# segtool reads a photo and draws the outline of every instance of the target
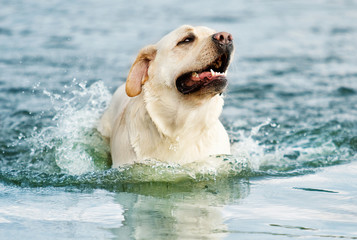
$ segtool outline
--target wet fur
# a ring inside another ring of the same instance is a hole
[[[223,126],[219,120],[223,104],[223,97],[209,89],[204,89],[198,93],[185,95],[177,91],[175,84],[176,79],[182,74],[205,66],[217,56],[217,52],[211,40],[211,35],[215,33],[212,29],[201,27],[182,26],[165,36],[156,44],[145,47],[139,53],[129,73],[126,83],[115,92],[108,108],[103,115],[99,123],[98,130],[110,140],[111,154],[114,167],[137,162],[142,162],[146,159],[156,159],[162,161],[184,164],[196,161],[204,161],[209,155],[224,154],[230,154],[229,138]],[[195,42],[191,45],[178,47],[176,43],[186,36],[190,32],[197,36]]]

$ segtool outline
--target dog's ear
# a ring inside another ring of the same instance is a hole
[[[140,94],[142,90],[142,85],[147,81],[148,77],[148,70],[150,63],[150,61],[154,60],[156,55],[156,47],[153,45],[149,45],[140,50],[139,54],[138,55],[129,72],[126,82],[126,92],[129,97],[134,97]]]

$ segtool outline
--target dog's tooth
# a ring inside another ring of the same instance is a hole
[[[198,78],[199,76],[197,72],[193,72],[192,75],[192,77]]]
[[[212,75],[212,76],[216,76],[216,74],[211,68],[210,71]]]

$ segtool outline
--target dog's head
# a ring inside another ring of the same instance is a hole
[[[130,70],[126,84],[126,91],[128,96],[133,97],[141,93],[143,85],[147,84],[156,89],[162,89],[174,91],[178,94],[184,96],[213,96],[222,93],[225,89],[227,85],[226,72],[233,54],[233,39],[231,35],[225,32],[218,33],[211,29],[204,27],[195,27],[184,25],[173,31],[162,38],[157,44],[148,46],[141,50]]]

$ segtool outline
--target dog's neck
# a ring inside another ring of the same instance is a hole
[[[203,132],[217,122],[221,113],[223,105],[223,98],[218,95],[204,99],[197,98],[196,101],[192,101],[192,99],[188,99],[188,96],[181,95],[177,92],[173,93],[179,95],[178,99],[172,97],[173,92],[169,91],[160,91],[161,95],[159,96],[148,90],[146,90],[143,97],[146,104],[145,106],[148,113],[152,120],[155,124],[160,134],[173,140],[183,136],[192,137],[197,137],[192,135],[192,133],[199,133]]]

